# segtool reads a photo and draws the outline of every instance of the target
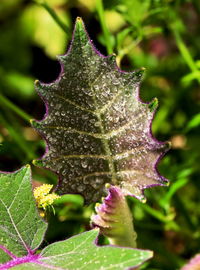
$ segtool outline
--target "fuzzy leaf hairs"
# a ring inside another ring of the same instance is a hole
[[[107,57],[102,55],[96,50],[87,33],[81,18],[77,18],[73,35],[72,42],[67,54],[58,57],[62,67],[61,75],[54,83],[46,84],[36,81],[36,89],[46,104],[46,113],[42,121],[32,121],[32,125],[41,135],[45,139],[47,146],[44,156],[39,160],[35,160],[34,164],[51,170],[59,176],[59,181],[57,189],[57,194],[77,193],[83,195],[86,203],[97,202],[101,197],[106,195],[105,182],[120,188],[124,195],[131,195],[143,200],[143,190],[149,187],[166,184],[167,180],[157,172],[156,165],[168,148],[168,144],[159,142],[151,135],[151,125],[157,103],[155,98],[149,105],[139,100],[139,87],[144,69],[132,72],[123,72],[117,67],[114,54]]]

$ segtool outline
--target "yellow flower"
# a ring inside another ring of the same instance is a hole
[[[33,193],[36,200],[37,205],[39,208],[43,208],[45,211],[46,207],[47,207],[52,205],[56,199],[60,198],[60,196],[54,193],[49,194],[53,186],[53,185],[48,184],[44,184],[40,186],[35,188]]]

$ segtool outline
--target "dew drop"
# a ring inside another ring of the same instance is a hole
[[[81,164],[83,168],[87,168],[88,164],[89,163],[85,160],[83,160],[82,159]]]

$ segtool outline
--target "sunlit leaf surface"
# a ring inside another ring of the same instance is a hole
[[[10,253],[17,257],[23,256],[27,254],[31,254],[33,250],[39,246],[43,240],[44,234],[48,225],[40,218],[36,208],[35,201],[32,192],[32,188],[30,180],[31,174],[30,168],[31,167],[27,166],[13,173],[0,173],[0,264],[6,261],[9,259],[8,254],[4,251],[8,249]]]

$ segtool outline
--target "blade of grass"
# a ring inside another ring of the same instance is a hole
[[[67,35],[71,34],[70,33],[70,31],[67,25],[64,23],[62,21],[53,9],[44,1],[33,1],[37,4],[43,7],[50,15],[54,20]]]
[[[13,139],[18,145],[20,149],[24,152],[25,156],[26,157],[30,160],[34,159],[35,158],[35,154],[32,151],[29,144],[27,144],[27,143],[23,137],[22,134],[21,130],[18,130],[17,126],[16,128],[16,118],[14,121],[10,121],[12,122],[12,125],[8,123],[10,122],[6,120],[1,116],[0,117],[0,121],[3,125],[8,131],[10,135]],[[20,160],[24,161],[23,159]],[[6,115],[8,115],[7,113]]]
[[[191,216],[188,212],[187,207],[186,209],[185,203],[177,193],[176,196],[175,195],[174,200],[176,204],[177,208],[179,208],[179,210],[182,216],[185,220],[188,225],[188,227],[192,230],[190,231],[194,231],[197,230],[197,226],[193,221]]]
[[[171,219],[171,216],[166,216],[164,215],[159,211],[155,209],[154,209],[148,205],[143,203],[132,197],[131,196],[131,200],[132,200],[136,203],[138,203],[143,210],[155,218],[161,221],[162,222],[167,224],[170,225],[171,228],[177,231],[181,230],[180,229],[178,225],[178,224]]]
[[[96,0],[96,7],[100,22],[103,33],[106,43],[106,45],[107,53],[110,54],[112,53],[112,46],[110,42],[110,34],[107,27],[105,19],[105,16],[103,4],[102,0]]]
[[[176,42],[178,48],[183,58],[190,69],[196,76],[195,75],[196,80],[200,83],[200,71],[197,67],[195,62],[192,57],[190,52],[186,46],[180,34],[176,28],[172,26],[171,29],[174,35]]]
[[[159,202],[160,206],[164,208],[164,209],[168,209],[166,208],[170,207],[170,201],[172,197],[177,191],[178,190],[184,186],[188,183],[189,179],[185,178],[181,178],[179,179],[171,185],[168,191],[167,193],[166,191],[166,195],[165,195],[161,198]]]
[[[28,121],[28,123],[30,123],[30,119],[33,118],[17,106],[14,104],[6,97],[1,94],[0,95],[0,103],[2,106],[11,110],[14,112],[26,121]]]

